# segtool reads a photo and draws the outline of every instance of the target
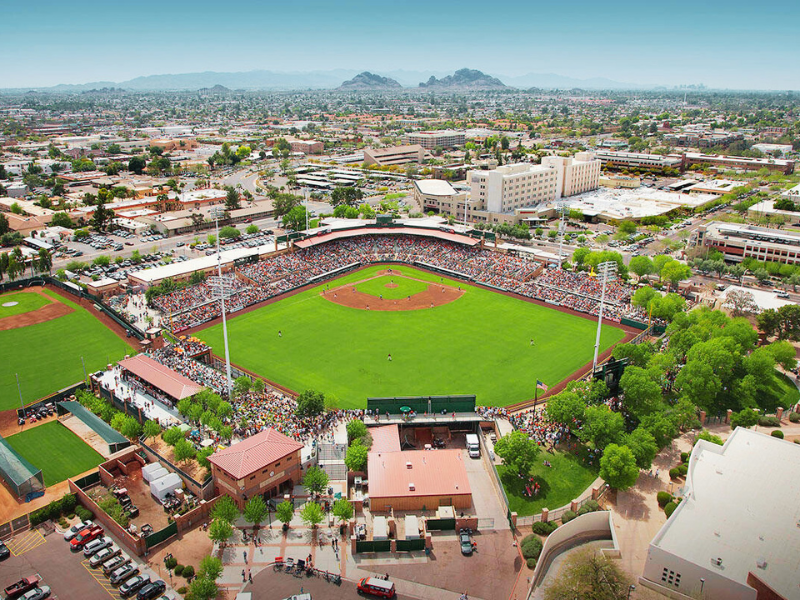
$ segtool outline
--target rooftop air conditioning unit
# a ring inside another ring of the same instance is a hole
[[[409,460],[409,462],[406,462],[406,465],[407,469],[411,469],[412,468],[412,464]]]
[[[414,483],[409,483],[409,491],[415,491],[415,487]]]

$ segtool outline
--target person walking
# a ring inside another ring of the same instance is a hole
[[[392,357],[390,353],[388,355],[388,361],[390,362],[392,361]]]
[[[278,337],[281,338],[282,336],[282,332],[280,329],[278,332]]]

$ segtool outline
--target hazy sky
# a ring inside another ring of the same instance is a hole
[[[551,73],[581,78],[604,77],[623,82],[670,85],[696,83],[725,88],[800,89],[800,0],[774,0],[764,3],[739,0],[538,1],[406,0],[401,2],[341,0],[215,0],[57,1],[3,2],[3,24],[0,44],[0,87],[48,86],[60,83],[118,82],[142,75],[207,71],[367,69],[382,72],[398,69],[448,71],[467,66],[500,75]]]

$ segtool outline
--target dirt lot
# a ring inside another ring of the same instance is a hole
[[[151,496],[149,484],[142,479],[141,470],[136,470],[129,476],[121,476],[114,478],[117,485],[126,488],[135,506],[139,509],[140,515],[130,521],[139,529],[145,524],[150,524],[156,532],[168,525],[168,516],[161,505]],[[109,493],[105,487],[98,487],[91,490],[90,494],[96,501]]]
[[[463,556],[460,551],[460,545],[452,534],[452,541],[444,541],[434,540],[434,549],[427,564],[411,564],[399,566],[382,565],[378,570],[389,573],[390,578],[402,579],[448,590],[458,593],[466,592],[471,596],[488,599],[497,598],[508,598],[514,587],[522,562],[510,531],[494,531],[484,534],[476,534],[473,539],[477,544],[477,551],[470,556]]]

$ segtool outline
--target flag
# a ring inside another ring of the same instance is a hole
[[[537,389],[541,390],[545,392],[548,390],[548,386],[546,385],[541,381],[537,379],[536,385]]]

